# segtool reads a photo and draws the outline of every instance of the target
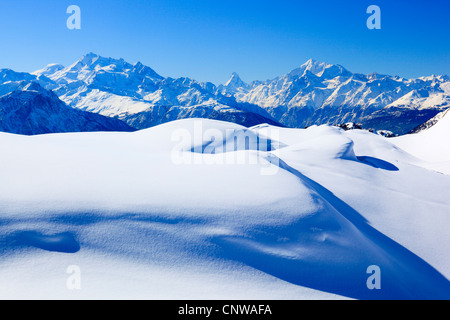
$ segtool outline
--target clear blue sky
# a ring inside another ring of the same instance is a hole
[[[377,72],[408,77],[436,74],[450,74],[450,1],[434,0],[423,1],[411,0],[344,0],[340,1],[230,0],[224,1],[206,0],[27,0],[0,0],[0,67],[22,71],[31,72],[50,63],[70,64],[86,53],[93,52],[109,57],[122,58],[133,63],[139,61],[151,67],[161,75],[175,77],[188,76],[201,81],[210,81],[216,84],[225,82],[234,71],[240,74],[244,81],[263,80],[284,74],[304,63],[309,58],[342,65],[351,71],[365,73]],[[79,5],[82,15],[82,30],[70,30],[66,28],[67,8],[71,4]],[[366,10],[371,3],[381,7],[381,30],[369,30],[366,26],[367,15]]]

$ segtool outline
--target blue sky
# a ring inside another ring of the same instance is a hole
[[[238,72],[244,81],[263,80],[287,73],[310,58],[341,65],[354,72],[368,73],[375,72],[408,77],[436,74],[450,74],[450,1],[384,0],[303,1],[231,0],[224,1],[208,0],[94,0],[1,0],[0,5],[0,67],[29,72],[33,71],[51,63],[71,64],[87,52],[94,52],[108,57],[121,58],[133,63],[139,61],[151,67],[161,75],[175,77],[188,76],[201,81],[210,81],[216,84],[225,82],[232,72]],[[73,4],[81,8],[81,30],[70,30],[66,28],[67,7]],[[381,8],[381,30],[370,30],[366,27],[367,7],[374,4]]]

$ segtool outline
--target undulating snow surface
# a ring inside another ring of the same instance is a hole
[[[314,126],[307,129],[289,129],[263,125],[248,129],[232,123],[188,118],[132,133],[74,133],[43,135],[30,137],[0,133],[0,188],[0,298],[55,298],[68,299],[89,298],[212,299],[307,299],[450,298],[450,234],[447,229],[450,222],[450,176],[424,168],[419,160],[381,136],[358,130],[345,131],[336,127]],[[369,290],[367,267],[377,265],[381,271],[381,289]],[[80,289],[70,286],[74,274],[79,275]]]

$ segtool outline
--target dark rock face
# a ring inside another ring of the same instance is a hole
[[[423,109],[419,110],[413,109],[391,107],[380,110],[367,117],[362,118],[361,122],[364,127],[379,130],[388,129],[393,132],[400,135],[408,133],[419,125],[427,121],[437,115],[440,111],[440,109]]]
[[[30,135],[52,133],[73,132],[96,131],[131,131],[135,130],[122,121],[83,111],[70,108],[63,102],[52,92],[44,89],[38,83],[32,83],[22,90],[17,90],[0,98],[0,131],[17,134]]]

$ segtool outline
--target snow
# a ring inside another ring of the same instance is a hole
[[[417,159],[393,144],[386,138],[360,130],[345,131],[335,127],[313,126],[307,129],[290,129],[261,125],[249,128],[221,121],[189,119],[176,121],[132,133],[84,133],[54,134],[29,137],[2,133],[0,139],[2,154],[0,158],[0,228],[1,258],[0,267],[0,298],[119,299],[310,299],[450,298],[450,236],[447,230],[450,220],[449,177],[416,165]],[[382,290],[369,290],[366,285],[367,267],[378,264],[382,272]],[[77,266],[81,272],[81,290],[70,290],[67,286],[69,266]]]
[[[448,105],[450,101],[448,94],[439,92],[437,93],[432,93],[426,92],[424,97],[416,91],[418,90],[414,90],[397,100],[387,106],[388,107],[405,107],[419,109],[425,109],[444,106]]]
[[[85,111],[101,114],[105,116],[122,118],[127,115],[143,112],[149,109],[153,105],[145,102],[133,100],[132,98],[101,91],[97,89],[91,90],[85,90],[84,88],[74,93],[70,92],[61,96],[60,99],[70,105],[72,103],[76,101],[76,108]]]
[[[273,108],[278,105],[284,105],[290,108],[308,106],[315,110],[327,107],[334,107],[326,112],[331,112],[338,106],[356,107],[364,109],[371,108],[380,109],[387,106],[401,106],[424,109],[437,107],[448,104],[448,81],[445,77],[436,76],[413,79],[405,79],[383,75],[364,75],[351,73],[341,66],[328,64],[310,59],[300,67],[283,76],[262,83],[258,83],[252,87],[232,88],[229,93],[234,94],[237,100],[256,104],[267,109]],[[417,93],[418,89],[428,96],[424,97]],[[439,84],[441,89],[436,91],[435,84]]]
[[[450,117],[447,109],[447,111],[442,112],[442,118],[434,125],[428,129],[415,134],[403,135],[392,140],[398,146],[421,160],[420,162],[422,166],[450,175],[450,146],[448,142],[450,137]]]
[[[199,105],[215,96],[210,92],[206,95],[204,90],[199,90],[199,88],[208,86],[187,78],[173,79],[160,77],[155,71],[139,62],[134,64],[128,63],[122,59],[105,58],[92,53],[89,53],[68,67],[50,65],[33,73],[35,75],[46,75],[53,81],[47,86],[56,92],[62,100],[72,107],[87,111],[101,114],[105,116],[123,118],[130,115],[146,112],[153,106],[158,105],[176,106],[180,105]]]

